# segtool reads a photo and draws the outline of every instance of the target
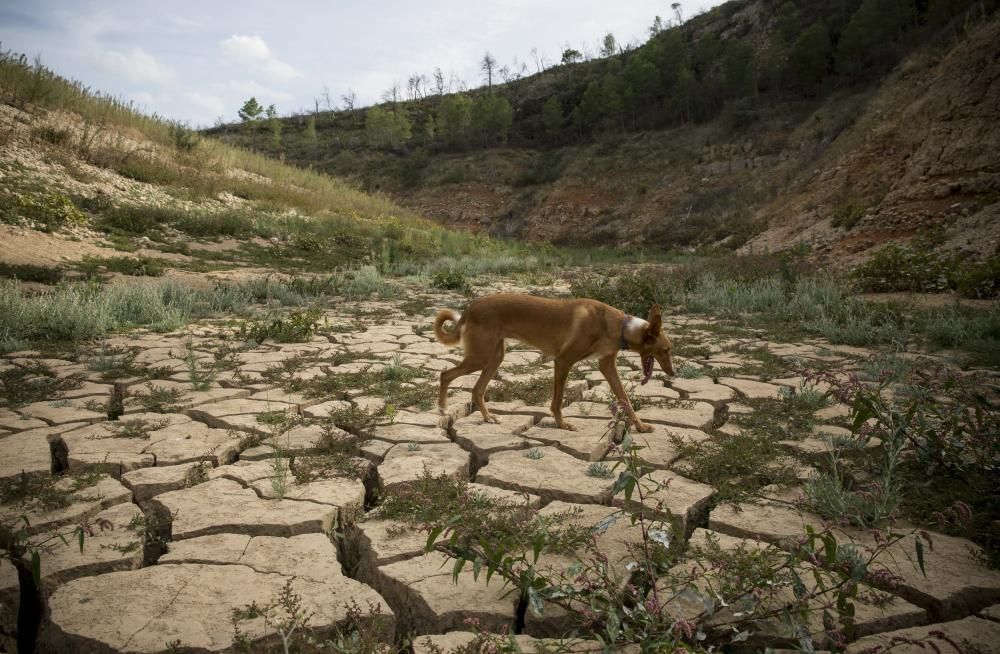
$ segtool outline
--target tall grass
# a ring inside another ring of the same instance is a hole
[[[9,351],[32,341],[59,342],[87,340],[104,336],[111,332],[142,326],[161,331],[178,329],[194,318],[225,312],[243,312],[251,298],[249,294],[236,288],[219,286],[209,289],[192,288],[170,281],[154,284],[115,284],[103,287],[96,285],[63,285],[39,294],[26,294],[17,280],[0,280],[0,348]]]

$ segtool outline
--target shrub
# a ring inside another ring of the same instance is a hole
[[[926,292],[940,292],[953,288],[954,282],[952,278],[953,272],[960,264],[956,255],[937,251],[929,241],[918,241],[911,245],[890,244],[877,251],[869,260],[854,271],[853,276],[860,290],[872,292],[890,292],[903,291]]]
[[[293,311],[286,316],[276,315],[270,318],[264,318],[246,322],[238,329],[238,336],[243,339],[255,341],[259,343],[269,338],[280,343],[298,343],[310,341],[316,330],[323,311],[314,308],[303,311]]]
[[[55,268],[28,264],[14,264],[0,263],[0,277],[17,279],[21,281],[30,282],[35,282],[47,284],[55,284],[59,282],[63,279],[63,272],[59,268]]]
[[[78,265],[79,269],[89,275],[97,275],[102,267],[107,272],[115,272],[131,276],[147,276],[156,277],[161,276],[165,273],[164,260],[145,256],[137,257],[100,257],[86,256]]]
[[[863,218],[867,210],[867,206],[861,203],[846,202],[835,207],[832,213],[832,227],[842,227],[848,231]]]
[[[454,290],[464,292],[469,290],[470,286],[463,272],[457,269],[449,269],[447,270],[440,270],[435,273],[431,281],[431,286],[435,288],[446,290]]]
[[[70,198],[60,193],[47,191],[33,191],[19,194],[8,193],[0,194],[0,215],[4,222],[13,223],[27,222],[29,226],[48,232],[54,231],[66,226],[78,226],[86,223],[86,217]]]
[[[958,271],[956,281],[956,289],[962,297],[977,299],[990,299],[1000,297],[1000,255],[993,255],[983,262],[970,265]]]

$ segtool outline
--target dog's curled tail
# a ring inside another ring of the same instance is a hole
[[[459,313],[451,309],[442,309],[437,316],[434,325],[434,332],[437,339],[442,344],[451,346],[459,343],[461,336],[460,330],[456,327],[454,331],[450,333],[444,331],[444,324],[447,322],[452,322],[457,324],[461,317]]]

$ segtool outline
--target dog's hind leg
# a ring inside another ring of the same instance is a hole
[[[446,412],[448,387],[457,378],[486,368],[495,357],[495,350],[498,341],[488,336],[475,338],[468,332],[462,341],[465,352],[464,358],[456,367],[442,372],[440,378],[438,405],[442,413]],[[498,343],[502,346],[502,340]]]
[[[563,420],[561,411],[566,383],[571,367],[576,361],[564,358],[556,358],[554,364],[554,388],[552,401],[550,408],[557,425],[560,429],[575,430],[573,426]]]
[[[498,419],[490,413],[485,404],[484,396],[487,386],[501,364],[505,354],[505,344],[502,339],[497,345],[495,353],[489,362],[484,366],[479,379],[475,385],[472,392],[473,399],[476,405],[482,413],[484,422],[488,422],[499,423]]]
[[[447,409],[448,389],[451,383],[457,378],[474,372],[483,368],[483,364],[475,361],[466,356],[456,367],[443,371],[440,376],[438,403],[440,413],[445,414]]]

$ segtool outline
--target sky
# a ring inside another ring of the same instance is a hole
[[[431,78],[435,67],[440,67],[447,81],[460,80],[472,88],[483,84],[478,65],[486,51],[513,70],[515,59],[534,73],[538,64],[555,64],[566,46],[596,54],[604,34],[613,33],[620,44],[645,41],[655,16],[675,20],[670,0],[503,0],[497,3],[474,0],[373,0],[369,2],[290,0],[283,2],[212,0],[0,0],[0,48],[36,57],[60,75],[81,81],[91,88],[134,102],[144,111],[199,127],[236,120],[239,107],[252,95],[263,105],[274,104],[281,115],[313,110],[318,97],[321,109],[343,107],[342,96],[353,89],[358,107],[377,102],[398,81],[405,96],[408,77],[419,73]],[[680,8],[684,20],[722,1],[718,0],[686,0]]]

